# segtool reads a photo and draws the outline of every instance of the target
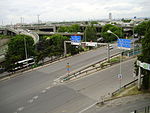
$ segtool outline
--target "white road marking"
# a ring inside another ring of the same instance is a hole
[[[52,87],[50,86],[45,89],[48,90]]]
[[[56,85],[58,83],[54,82],[53,81],[53,85]]]
[[[46,91],[47,90],[42,90],[42,93],[45,93]]]
[[[82,113],[94,106],[97,102],[93,104],[84,109],[77,113]]]
[[[30,103],[34,102],[33,101],[33,99],[31,99],[27,102]]]
[[[19,108],[18,107],[17,111],[21,111],[25,108],[23,106]]]
[[[38,99],[38,96],[34,96],[33,99],[36,99],[34,100]]]

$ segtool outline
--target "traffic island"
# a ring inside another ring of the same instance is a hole
[[[59,81],[62,83],[62,82],[66,82],[72,80],[73,80],[89,75],[98,71],[102,71],[100,70],[105,69],[109,67],[118,63],[120,63],[120,58],[121,60],[121,62],[128,60],[132,58],[133,58],[135,57],[120,56],[120,53],[116,53],[118,54],[115,54],[111,56],[109,62],[107,58],[104,59],[95,63],[85,66],[79,69],[69,73],[70,74],[66,74],[61,76]]]

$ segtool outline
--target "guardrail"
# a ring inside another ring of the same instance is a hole
[[[112,97],[113,96],[119,92],[123,89],[124,89],[134,84],[136,84],[134,83],[138,81],[138,79],[136,79],[123,86],[119,89],[118,89],[112,93]],[[143,77],[144,76],[140,77],[143,78]]]
[[[62,82],[72,79],[72,78],[77,77],[82,74],[87,74],[87,73],[96,69],[96,70],[101,69],[103,68],[101,64],[108,59],[106,58],[105,58],[101,60],[96,62],[83,67],[77,70],[70,72],[72,73],[66,74],[54,80],[56,82]],[[109,57],[111,58],[119,55],[120,55],[120,52],[113,55]]]
[[[134,79],[136,80],[132,81],[129,83],[123,86],[119,89],[118,89],[112,93],[112,97],[113,96],[115,95],[123,89],[124,89],[130,86],[136,82],[137,82],[138,79]]]
[[[112,97],[114,96],[118,93],[124,89],[125,89],[134,84],[139,80],[137,79],[134,80],[126,84],[119,89],[118,89],[110,94],[109,94],[108,98],[107,96],[103,96],[103,99],[99,102],[96,103],[96,105],[103,105],[105,101],[106,102],[116,99],[121,98],[119,97]],[[144,76],[140,77],[143,78],[143,77]],[[135,113],[137,112],[132,112]]]

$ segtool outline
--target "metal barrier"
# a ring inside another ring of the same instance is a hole
[[[103,59],[102,60],[91,64],[83,67],[70,73],[69,72],[69,76],[68,74],[62,75],[64,76],[59,77],[59,81],[62,82],[69,80],[72,78],[77,77],[82,74],[86,74],[90,71],[93,71],[95,68],[96,70],[102,68],[100,64],[101,63],[107,60],[107,58],[105,58]],[[120,53],[115,53],[117,54],[112,55],[110,58],[120,55]]]

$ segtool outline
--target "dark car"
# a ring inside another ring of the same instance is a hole
[[[0,73],[3,73],[5,70],[5,68],[0,68]]]

